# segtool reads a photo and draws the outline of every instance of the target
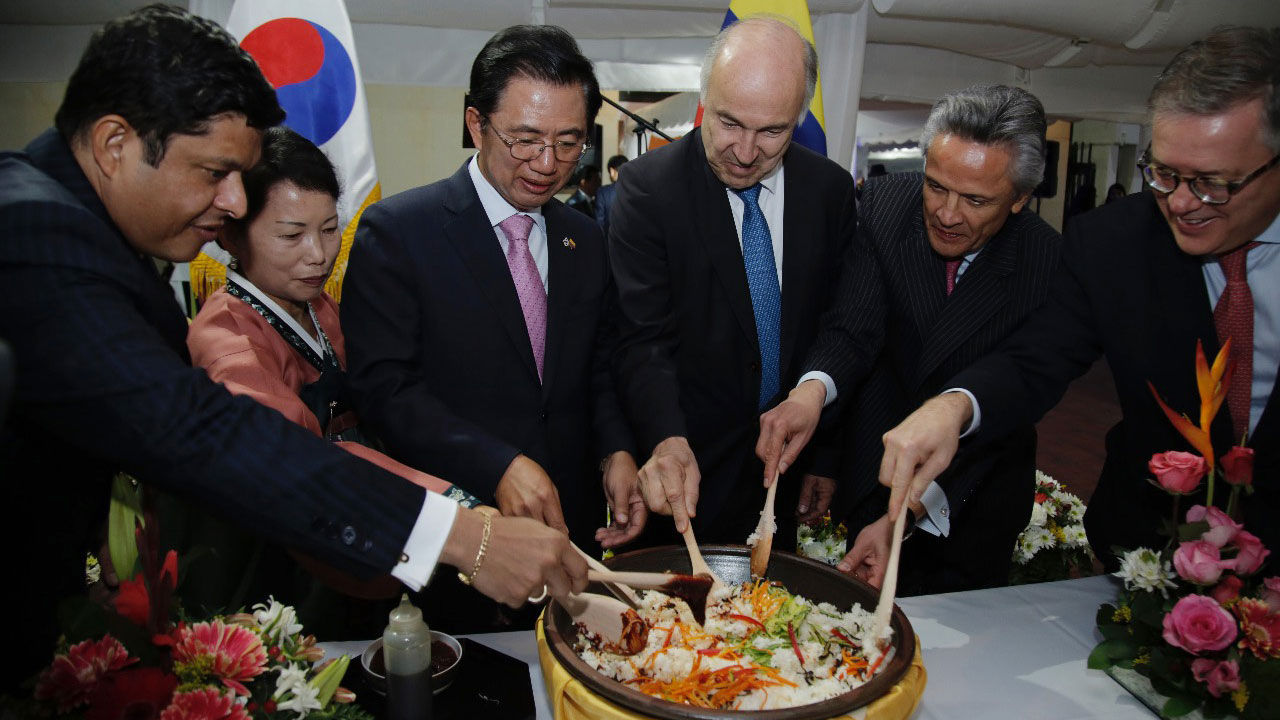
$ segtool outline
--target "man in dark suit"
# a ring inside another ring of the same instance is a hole
[[[877,483],[883,435],[925,399],[947,388],[946,380],[994,348],[1043,302],[1059,258],[1060,234],[1024,206],[1043,176],[1045,119],[1040,102],[1025,90],[1001,85],[979,85],[945,95],[934,104],[920,143],[926,149],[924,173],[901,173],[868,180],[862,191],[857,241],[843,271],[841,286],[805,368],[829,373],[842,397],[843,460],[832,515],[860,533],[841,570],[866,572],[865,557],[887,551],[891,521],[885,514],[888,492]],[[995,445],[960,456],[927,497],[921,529],[903,547],[898,591],[907,595],[1006,585],[1014,543],[1029,519],[1034,497],[1036,433],[1029,422]],[[818,423],[826,391],[821,382],[809,381],[762,418],[761,451],[767,474],[774,463],[790,464]]]
[[[601,173],[599,167],[592,165],[588,165],[583,168],[576,190],[565,203],[566,206],[594,218],[596,213],[595,199],[601,186]]]
[[[1150,484],[1146,465],[1154,452],[1192,449],[1175,431],[1148,388],[1148,381],[1174,410],[1197,418],[1199,403],[1194,362],[1197,341],[1210,359],[1229,336],[1236,370],[1226,403],[1211,427],[1214,452],[1220,455],[1243,437],[1254,453],[1255,492],[1243,500],[1245,526],[1275,552],[1280,540],[1280,486],[1266,480],[1280,475],[1280,412],[1274,391],[1280,357],[1280,220],[1280,82],[1280,29],[1226,28],[1188,46],[1161,73],[1151,93],[1152,143],[1141,165],[1150,191],[1116,201],[1078,218],[1067,231],[1063,248],[1063,271],[1055,281],[1046,304],[995,353],[956,376],[948,385],[969,390],[974,399],[952,392],[931,399],[887,436],[881,481],[893,486],[892,508],[905,497],[912,501],[951,459],[963,428],[976,424],[976,434],[965,444],[983,444],[1041,416],[1058,401],[1070,381],[1085,371],[1101,352],[1110,364],[1122,410],[1122,421],[1107,434],[1107,458],[1084,520],[1092,547],[1109,568],[1118,565],[1112,548],[1159,547],[1166,541],[1157,532],[1171,511],[1170,497]],[[1205,502],[1204,485],[1181,506]],[[1215,500],[1221,504],[1227,494],[1220,481]]]
[[[619,290],[622,325],[617,365],[620,387],[640,451],[652,453],[641,472],[641,487],[650,509],[674,515],[676,529],[683,531],[693,515],[699,541],[742,543],[756,525],[763,502],[762,467],[753,454],[760,412],[782,397],[783,388],[795,383],[854,229],[853,181],[846,170],[790,141],[805,112],[816,81],[816,53],[793,29],[775,20],[754,17],[721,32],[702,65],[704,125],[683,138],[630,162],[619,180],[610,233],[610,253]],[[788,520],[802,490],[833,483],[830,471],[803,464],[800,477],[788,478],[779,489],[780,520]],[[649,524],[666,535],[649,541],[670,541],[670,526]],[[777,534],[781,545],[795,540],[784,528]]]
[[[478,152],[450,178],[382,200],[363,214],[347,275],[342,312],[355,400],[361,417],[397,460],[450,479],[508,514],[525,515],[568,530],[575,542],[587,550],[609,504],[618,522],[600,537],[609,546],[628,540],[643,524],[645,512],[636,487],[636,467],[610,375],[612,289],[603,239],[593,220],[555,200],[582,154],[601,99],[592,68],[568,32],[553,26],[514,26],[492,36],[473,62],[466,122]]]
[[[610,210],[617,188],[617,182],[621,166],[629,161],[625,155],[615,155],[608,160],[606,168],[610,178],[610,184],[600,187],[596,194],[595,201],[595,217],[605,237],[609,237],[610,215]]]
[[[47,660],[57,637],[55,610],[61,598],[84,590],[85,552],[99,549],[112,475],[121,470],[358,576],[391,573],[414,588],[425,585],[439,560],[470,572],[484,593],[517,606],[545,583],[560,593],[585,586],[585,567],[564,536],[527,519],[487,519],[340,450],[245,396],[235,397],[190,365],[185,342],[187,323],[152,260],[189,261],[227,219],[246,211],[241,172],[257,162],[263,129],[284,118],[273,91],[247,53],[219,26],[178,9],[156,5],[113,21],[95,33],[69,83],[53,129],[19,152],[0,154],[0,334],[13,348],[17,381],[10,415],[0,432],[0,463],[10,511],[0,530],[4,544],[24,553],[22,590],[8,593],[9,641],[22,648],[2,685],[13,688]]]

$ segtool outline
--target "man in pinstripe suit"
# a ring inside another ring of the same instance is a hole
[[[934,106],[921,139],[926,154],[925,173],[895,174],[867,181],[859,209],[859,233],[835,298],[805,369],[827,372],[834,380],[843,407],[844,456],[832,515],[863,531],[839,567],[877,584],[881,581],[891,523],[885,513],[887,490],[877,483],[882,449],[881,436],[927,398],[945,389],[945,380],[992,349],[1043,301],[1058,258],[1060,235],[1024,206],[1043,175],[1045,118],[1040,102],[1028,92],[1008,86],[979,86],[945,95]],[[939,592],[1005,584],[1015,539],[1028,520],[1034,489],[1036,432],[1030,423],[998,445],[962,457],[924,499],[916,533],[904,546],[899,587],[903,594]],[[806,382],[764,418],[758,451],[769,469],[776,459],[789,464],[816,426],[825,395],[822,383]]]

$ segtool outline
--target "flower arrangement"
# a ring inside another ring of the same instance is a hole
[[[843,523],[835,523],[827,512],[814,527],[801,523],[797,529],[797,554],[831,565],[838,563],[846,554],[847,528]]]
[[[19,715],[81,717],[87,720],[147,719],[172,720],[373,720],[354,703],[355,695],[339,684],[350,662],[346,655],[323,663],[324,652],[311,634],[306,636],[293,608],[271,599],[244,612],[202,620],[182,619],[173,597],[178,581],[178,557],[172,549],[161,559],[156,518],[136,483],[116,483],[110,532],[121,536],[120,525],[132,526],[134,543],[113,542],[111,553],[114,567],[140,567],[132,577],[121,579],[117,593],[107,601],[81,596],[64,601],[60,615],[71,619],[52,661],[35,679],[34,697]],[[88,578],[101,573],[96,559],[85,567]]]
[[[1011,579],[1013,585],[1086,576],[1092,574],[1092,555],[1082,522],[1085,506],[1079,497],[1067,491],[1064,485],[1037,469],[1035,501],[1029,523],[1020,535],[1014,549]]]
[[[1230,377],[1228,341],[1210,368],[1199,345],[1195,364],[1202,407],[1198,425],[1171,410],[1151,387],[1165,414],[1200,454],[1173,451],[1154,454],[1149,463],[1155,484],[1174,496],[1169,543],[1164,549],[1138,548],[1122,554],[1118,576],[1125,582],[1116,603],[1101,605],[1096,620],[1103,639],[1089,656],[1089,668],[1131,670],[1148,679],[1153,689],[1166,698],[1160,710],[1162,717],[1178,717],[1199,709],[1205,717],[1223,717],[1233,712],[1244,718],[1274,718],[1280,715],[1280,610],[1280,577],[1257,576],[1269,551],[1235,519],[1241,495],[1252,491],[1252,449],[1235,446],[1215,463],[1208,427],[1224,400]],[[1178,507],[1179,498],[1196,490],[1206,480],[1206,505],[1194,505],[1182,517]],[[1212,504],[1217,476],[1231,487],[1226,511]]]

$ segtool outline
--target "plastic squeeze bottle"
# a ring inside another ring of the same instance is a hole
[[[383,646],[387,683],[387,706],[389,720],[429,720],[432,716],[431,635],[420,610],[411,603],[407,594],[403,594],[400,604],[389,613],[389,622],[383,634]]]

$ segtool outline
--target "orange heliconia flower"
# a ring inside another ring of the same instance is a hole
[[[1231,342],[1228,338],[1218,353],[1212,366],[1208,365],[1201,342],[1197,339],[1196,352],[1196,369],[1197,387],[1200,399],[1199,425],[1194,424],[1184,415],[1176,412],[1166,404],[1152,384],[1148,381],[1148,387],[1162,411],[1182,436],[1206,459],[1211,473],[1215,465],[1210,429],[1212,421],[1220,409],[1230,386],[1234,363],[1229,362]]]

